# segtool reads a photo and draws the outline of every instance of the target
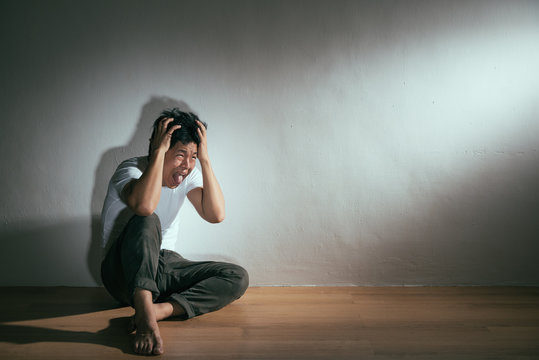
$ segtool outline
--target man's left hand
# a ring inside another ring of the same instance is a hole
[[[201,122],[197,120],[198,129],[197,130],[200,139],[200,143],[198,146],[198,156],[199,161],[209,161],[209,158],[207,146],[207,132],[205,127]]]

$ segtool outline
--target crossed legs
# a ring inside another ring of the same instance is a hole
[[[135,307],[135,315],[130,330],[136,330],[134,345],[135,352],[143,354],[163,354],[163,345],[157,322],[170,317],[178,316],[186,319],[219,309],[242,296],[248,285],[248,273],[238,265],[218,262],[193,262],[185,259],[175,252],[160,249],[161,241],[161,230],[159,218],[154,214],[147,217],[133,216],[121,235],[108,252],[102,264],[102,278],[105,286],[111,295],[121,302]]]

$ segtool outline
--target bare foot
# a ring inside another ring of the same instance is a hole
[[[133,299],[135,310],[134,322],[136,329],[133,344],[135,353],[147,355],[158,355],[163,353],[163,342],[161,338],[155,312],[153,307],[152,298],[152,294],[148,290],[140,289],[136,289]]]
[[[185,314],[185,310],[178,304],[174,302],[167,302],[163,303],[154,303],[153,308],[156,316],[156,320],[158,321],[166,319],[170,317],[175,317],[180,316]],[[134,314],[133,316],[129,318],[127,328],[127,333],[132,334],[137,328]]]
[[[138,328],[136,332],[135,337],[133,343],[135,353],[146,355],[158,355],[163,354],[163,343],[158,329],[154,330],[149,330],[143,331]]]

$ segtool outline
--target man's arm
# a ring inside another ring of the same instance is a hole
[[[143,216],[149,216],[154,212],[159,202],[162,184],[163,167],[165,154],[170,146],[171,135],[181,125],[174,125],[167,132],[167,125],[174,119],[168,118],[161,121],[157,127],[151,147],[151,154],[148,166],[139,179],[135,179],[129,182],[123,189],[122,194],[129,208],[138,215]]]
[[[187,196],[201,217],[205,220],[211,223],[218,223],[223,221],[225,217],[225,203],[223,194],[219,184],[211,166],[208,154],[207,145],[206,129],[201,123],[197,121],[199,127],[197,131],[200,139],[200,143],[198,147],[198,159],[200,163],[203,180],[203,188],[196,188],[190,191]]]

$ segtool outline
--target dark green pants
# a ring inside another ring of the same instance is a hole
[[[161,224],[156,214],[150,216],[133,216],[120,236],[111,247],[102,263],[101,268],[102,279],[105,287],[114,298],[124,304],[133,305],[133,295],[136,288],[146,289],[152,292],[154,302],[161,302],[174,301],[184,308],[186,313],[185,319],[220,309],[243,295],[248,286],[248,275],[245,269],[237,265],[221,262],[208,261],[204,262],[196,262],[187,260],[175,252],[167,250],[160,250],[161,240]]]

